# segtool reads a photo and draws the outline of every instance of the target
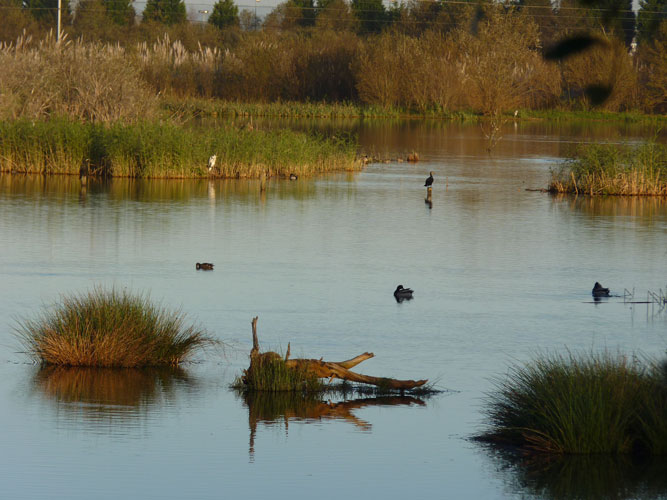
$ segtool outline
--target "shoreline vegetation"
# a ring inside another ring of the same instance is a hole
[[[200,177],[237,178],[284,177],[315,174],[320,172],[361,169],[362,164],[356,158],[356,143],[348,136],[320,136],[287,130],[269,131],[237,128],[233,126],[209,127],[197,127],[155,122],[97,124],[64,119],[33,122],[22,120],[0,123],[0,172],[31,174],[63,174],[78,175],[83,159],[90,159],[90,175],[104,177],[166,178],[195,178]],[[209,156],[217,154],[216,166],[210,174],[207,168]]]
[[[594,144],[580,145],[574,154],[558,169],[553,171],[548,190],[553,193],[584,194],[592,196],[601,195],[644,196],[667,196],[667,146],[653,141],[634,146],[607,144]]]
[[[667,125],[667,115],[648,114],[636,111],[625,111],[621,112],[588,110],[582,111],[559,109],[542,110],[520,109],[504,112],[499,117],[470,110],[452,111],[435,107],[423,109],[395,106],[380,106],[347,102],[338,103],[286,101],[268,103],[231,101],[219,99],[191,98],[179,99],[172,97],[165,97],[160,100],[159,108],[170,115],[185,121],[195,118],[247,118],[258,117],[291,118],[350,119],[436,119],[459,122],[482,122],[488,120],[521,121],[575,122],[584,121],[615,122],[643,124]]]
[[[154,42],[119,43],[79,39],[57,42],[52,34],[36,40],[26,33],[0,45],[0,63],[4,72],[0,88],[0,173],[78,174],[83,161],[89,159],[91,175],[146,178],[251,178],[305,176],[324,172],[360,170],[364,165],[356,156],[357,143],[350,135],[318,135],[296,131],[252,129],[252,117],[391,119],[416,118],[490,123],[494,130],[513,120],[606,120],[663,125],[667,118],[660,114],[662,103],[642,104],[638,101],[640,79],[618,78],[603,106],[593,106],[583,91],[591,63],[618,68],[634,72],[628,52],[616,38],[601,42],[588,54],[578,55],[558,65],[548,62],[539,50],[538,27],[519,11],[486,7],[476,38],[462,29],[449,32],[426,31],[419,36],[389,32],[363,37],[345,30],[319,29],[282,33],[238,32],[214,46],[172,39],[165,33]],[[207,164],[210,156],[217,155],[216,171],[208,172]],[[642,179],[627,181],[645,185]]]
[[[495,390],[488,395],[485,411],[490,421],[490,429],[476,438],[477,440],[512,447],[529,454],[560,454],[667,455],[667,360],[661,363],[618,355],[592,353],[587,355],[542,356],[526,366],[513,366],[505,379],[495,380]]]
[[[34,359],[48,365],[88,367],[120,367],[127,368],[157,366],[176,366],[200,349],[217,343],[203,331],[194,325],[185,326],[185,315],[179,311],[172,311],[153,304],[147,295],[134,295],[127,291],[108,290],[96,288],[86,293],[63,296],[61,302],[44,311],[35,319],[24,319],[16,326],[16,336],[24,346],[28,355]]]

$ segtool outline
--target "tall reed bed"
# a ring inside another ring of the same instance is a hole
[[[553,172],[549,187],[550,192],[598,195],[667,195],[667,147],[654,141],[649,142],[633,147],[621,146],[610,144],[594,144],[580,146],[572,157],[558,170]]]
[[[62,301],[33,320],[25,319],[18,324],[16,333],[30,355],[37,360],[51,365],[111,367],[127,367],[177,365],[195,351],[213,342],[203,331],[194,326],[185,326],[185,316],[180,311],[173,311],[154,305],[146,295],[134,295],[126,291],[96,289],[86,293],[63,296]]]
[[[356,147],[352,139],[317,136],[285,130],[274,131],[240,130],[234,127],[185,127],[167,123],[146,122],[134,124],[93,124],[60,119],[34,122],[24,121],[0,122],[0,170],[27,173],[78,174],[82,159],[89,158],[94,175],[164,178],[182,178],[206,176],[208,159],[213,154],[217,155],[215,174],[221,177],[240,178],[257,178],[264,174],[283,176],[291,174],[304,175],[336,170],[352,170],[359,166],[355,161]]]
[[[15,43],[7,45],[0,44],[0,66],[2,70],[0,81],[0,119],[7,120],[25,118],[34,120],[56,115],[66,115],[73,119],[97,122],[121,121],[132,122],[155,115],[157,98],[141,75],[138,66],[129,59],[126,50],[114,44],[89,43],[81,40],[57,42],[51,34],[38,42],[34,42],[28,37],[20,37]]]
[[[524,367],[513,367],[506,378],[497,380],[495,391],[488,396],[486,411],[490,422],[490,429],[480,439],[519,446],[526,451],[567,454],[609,453],[613,454],[642,453],[662,455],[667,453],[667,366],[607,354],[580,356],[544,356]]]

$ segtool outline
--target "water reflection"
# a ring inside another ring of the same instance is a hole
[[[77,176],[56,176],[0,174],[0,196],[7,198],[11,196],[19,197],[32,203],[56,197],[62,198],[66,201],[77,202],[84,205],[98,195],[106,195],[110,201],[128,200],[144,202],[184,203],[199,199],[208,199],[211,204],[227,202],[234,200],[265,199],[266,190],[271,191],[271,198],[306,200],[316,196],[316,187],[308,179],[293,181],[282,179],[270,179],[266,181],[266,189],[262,191],[260,179],[214,179],[136,179],[118,178],[106,179],[92,178],[88,180],[87,185],[82,185]],[[355,173],[347,172],[339,174],[329,174],[328,178],[333,179],[338,177],[352,181]]]
[[[631,218],[635,222],[644,225],[652,225],[655,219],[663,216],[667,207],[667,198],[655,196],[586,196],[564,195],[552,195],[552,199],[555,206],[566,207],[568,211],[578,212],[589,217],[616,217],[620,216]]]
[[[615,499],[664,498],[667,493],[667,460],[663,457],[643,460],[625,456],[599,455],[578,455],[551,457],[528,457],[509,451],[493,450],[494,459],[498,462],[502,471],[509,475],[511,490],[526,492],[540,498],[557,499]]]
[[[317,397],[289,392],[281,393],[259,392],[242,393],[244,405],[248,408],[250,437],[249,442],[249,453],[252,461],[255,451],[255,440],[259,424],[270,425],[283,423],[287,435],[290,421],[300,423],[312,423],[327,420],[336,420],[350,423],[361,431],[368,432],[372,429],[372,424],[356,416],[354,410],[372,406],[423,406],[427,404],[420,398],[409,396],[385,396],[365,397],[357,399],[343,400],[338,402],[324,401]]]
[[[100,424],[122,427],[148,417],[150,413],[176,401],[180,392],[191,392],[197,387],[198,383],[181,368],[164,367],[158,368],[124,369],[47,366],[39,369],[33,377],[32,386],[36,392],[55,405],[58,412],[68,421],[82,420],[95,431],[101,429]]]

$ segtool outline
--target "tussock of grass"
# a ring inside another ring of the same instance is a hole
[[[64,296],[61,303],[43,312],[36,320],[24,320],[19,323],[16,333],[32,357],[46,364],[75,366],[126,367],[177,365],[194,351],[214,342],[195,326],[184,326],[184,314],[153,305],[146,296],[133,295],[126,291],[96,289],[84,294]]]
[[[491,429],[479,439],[515,445],[530,451],[554,453],[606,453],[617,454],[636,453],[667,454],[667,386],[663,371],[656,366],[618,356],[591,354],[585,357],[563,356],[542,357],[525,367],[513,367],[506,379],[496,381],[496,391],[488,396],[486,412],[490,420]]]
[[[245,391],[281,392],[285,391],[309,393],[322,393],[325,387],[319,378],[306,370],[298,368],[288,368],[283,360],[278,357],[262,356],[254,360],[248,370],[244,370],[243,376],[236,379],[232,385],[233,388]]]
[[[579,193],[593,195],[667,195],[667,147],[653,141],[634,147],[625,147],[609,144],[595,144],[580,146],[573,157],[566,162],[561,169],[552,173],[549,191],[561,193]]]
[[[259,178],[263,173],[271,176],[306,175],[337,170],[352,170],[361,166],[355,159],[357,145],[348,137],[324,137],[286,130],[271,131],[255,130],[240,130],[234,127],[183,127],[168,123],[146,122],[128,125],[117,123],[110,125],[91,124],[63,119],[33,122],[23,120],[0,123],[0,171],[49,174],[78,174],[82,159],[89,158],[93,175],[154,178],[187,178],[207,176],[208,157],[217,153],[216,176],[230,178]]]

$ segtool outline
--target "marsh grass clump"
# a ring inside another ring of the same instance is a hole
[[[37,319],[21,321],[16,329],[16,333],[32,357],[46,364],[73,366],[120,367],[177,365],[195,351],[215,342],[194,326],[185,326],[185,316],[179,311],[171,311],[153,304],[146,295],[134,295],[126,291],[96,289],[86,293],[66,296],[51,309],[44,311]]]
[[[608,453],[615,454],[641,453],[658,455],[667,453],[667,385],[662,371],[657,365],[619,356],[593,354],[578,358],[570,354],[566,356],[544,356],[524,367],[512,367],[506,379],[496,380],[496,390],[488,396],[486,412],[490,421],[490,430],[478,439],[517,446],[527,451],[566,454]]]
[[[653,140],[634,147],[621,146],[612,144],[592,144],[580,146],[571,158],[569,158],[559,170],[553,172],[549,187],[550,192],[598,195],[667,195],[667,147]]]
[[[231,386],[238,390],[249,391],[283,392],[288,391],[315,394],[324,392],[325,386],[319,378],[305,369],[288,367],[283,359],[278,356],[269,356],[263,355],[254,359],[249,368],[243,372],[242,376],[237,378]]]
[[[360,169],[360,164],[356,160],[356,138],[344,135],[325,136],[285,130],[240,130],[234,127],[194,127],[148,121],[132,124],[115,123],[108,125],[81,122],[63,118],[35,122],[20,120],[0,123],[0,171],[28,173],[78,175],[82,158],[89,158],[93,175],[108,177],[161,178],[192,178],[209,176],[206,163],[213,152],[219,156],[214,175],[223,178],[260,178],[262,174],[285,177],[292,173],[306,176],[330,171]]]

